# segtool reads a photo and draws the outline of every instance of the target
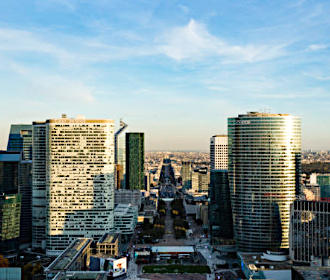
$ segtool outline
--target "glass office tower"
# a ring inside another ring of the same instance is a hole
[[[7,151],[14,152],[22,152],[22,160],[32,160],[32,125],[22,124],[12,124],[10,130],[9,138],[8,140]]]
[[[126,162],[126,149],[125,134],[124,130],[126,129],[128,125],[121,120],[120,123],[120,127],[117,132],[116,130],[114,142],[115,140],[115,162],[116,174],[115,178],[116,184],[116,189],[117,189],[125,188],[125,184]]]
[[[144,190],[144,133],[126,133],[126,189],[137,189]]]
[[[251,112],[228,120],[229,181],[233,214],[234,236],[238,249],[242,251],[263,251],[267,249],[273,249],[288,248],[289,244],[290,205],[295,199],[296,191],[299,187],[300,162],[301,154],[301,126],[299,118],[286,114],[273,114]]]
[[[222,239],[233,239],[233,231],[232,212],[230,198],[230,193],[228,179],[228,170],[211,170],[210,175],[209,200],[209,222],[211,242],[213,244],[219,244]]]

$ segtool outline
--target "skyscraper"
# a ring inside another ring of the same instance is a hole
[[[301,146],[301,127],[299,118],[286,114],[273,114],[251,112],[228,120],[229,180],[233,215],[234,235],[238,249],[242,251],[262,251],[270,249],[288,248],[289,238],[290,205],[295,199],[296,190],[299,184]]]
[[[19,172],[19,164],[21,156],[20,152],[14,152],[0,151],[0,252],[7,258],[12,259],[17,257],[20,233],[21,196],[18,194],[19,188],[18,182]]]
[[[211,170],[227,170],[228,168],[228,139],[227,135],[216,135],[211,137],[210,142],[210,164]]]
[[[9,259],[13,259],[17,257],[18,251],[19,240],[20,232],[20,225],[21,203],[21,196],[18,194],[0,194],[0,251],[5,257]]]
[[[291,215],[290,238],[290,255],[292,260],[296,262],[309,264],[314,261],[318,262],[318,266],[324,265],[328,265],[330,252],[330,206],[329,202],[297,200],[291,205]]]
[[[7,151],[16,152],[22,152],[22,159],[25,160],[31,160],[32,158],[32,125],[30,124],[12,124],[10,130],[9,138],[8,140]]]
[[[183,188],[188,189],[190,189],[192,186],[192,163],[188,161],[189,162],[183,160],[181,170],[182,184]]]
[[[14,152],[0,151],[0,195],[1,193],[8,194],[17,194],[18,192],[18,180],[19,164],[21,156],[20,157],[20,152]]]
[[[126,133],[126,188],[131,189],[137,189],[144,190],[144,133]]]
[[[18,187],[19,187],[18,191],[21,196],[21,207],[20,230],[20,243],[31,243],[32,237],[32,160],[22,160],[19,165],[18,180]]]
[[[228,178],[228,170],[211,170],[210,175],[209,200],[209,220],[210,232],[211,240],[212,244],[216,244],[220,243],[222,239],[233,239],[233,228],[232,213],[230,195],[229,185]]]
[[[39,184],[34,185],[39,193],[46,202],[45,221],[46,251],[48,255],[57,255],[63,250],[77,237],[89,237],[98,238],[113,229],[114,209],[114,124],[112,120],[87,120],[83,118],[69,119],[65,117],[47,120],[45,124],[35,124],[34,136],[39,133],[40,138],[33,142],[39,147],[40,155],[39,161],[33,162],[33,168],[40,180]],[[45,170],[37,164],[43,161],[44,151],[42,147],[46,147],[45,151],[46,159]],[[42,223],[42,210],[39,217],[40,226]],[[41,133],[45,125],[45,135]],[[46,191],[42,190],[44,181]],[[32,148],[37,151],[34,155],[38,155],[38,149]],[[41,237],[43,228],[40,230]],[[37,203],[42,204],[36,199]],[[45,174],[45,182],[43,177]]]
[[[125,123],[121,120],[120,123],[120,127],[117,132],[116,130],[115,137],[115,153],[116,175],[116,189],[118,189],[125,188],[125,184],[126,162],[126,156],[125,135],[124,131],[127,127],[127,124]]]
[[[47,203],[46,196],[46,122],[33,122],[33,140],[32,173],[32,248],[36,249],[37,248],[46,249],[46,207]]]
[[[210,228],[211,242],[216,244],[221,242],[222,239],[231,239],[233,235],[232,213],[231,206],[229,185],[228,178],[228,135],[216,135],[210,138],[210,166],[211,164],[209,195],[210,200],[209,209],[209,224]]]

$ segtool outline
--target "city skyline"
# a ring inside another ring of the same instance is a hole
[[[145,133],[146,150],[192,150],[207,151],[209,137],[216,134],[226,134],[227,118],[250,111],[265,111],[273,113],[288,113],[302,118],[302,149],[329,149],[330,134],[326,120],[330,117],[329,104],[330,77],[328,71],[330,44],[328,36],[330,29],[329,13],[330,3],[322,1],[279,1],[275,3],[262,1],[210,1],[207,6],[199,1],[158,1],[124,2],[59,0],[25,1],[18,3],[0,3],[0,79],[2,86],[0,92],[3,107],[0,125],[0,148],[5,149],[11,124],[28,124],[35,121],[59,117],[61,113],[67,113],[70,118],[82,113],[86,118],[115,119],[117,124],[120,118],[127,122],[131,131],[141,131]]]

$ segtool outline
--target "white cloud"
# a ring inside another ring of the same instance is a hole
[[[243,46],[237,45],[232,45],[221,39],[209,33],[205,26],[192,19],[186,26],[173,28],[158,38],[158,42],[160,42],[159,51],[171,58],[179,61],[184,60],[198,60],[207,57],[213,57],[215,56],[224,58],[224,63],[254,62],[276,58],[285,54],[284,45],[277,45],[273,46],[263,45],[254,45],[252,44]]]
[[[309,45],[307,48],[308,51],[315,51],[327,49],[330,46],[323,44],[311,44],[313,45]]]

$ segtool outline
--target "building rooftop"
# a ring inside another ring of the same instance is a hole
[[[129,214],[131,214],[134,207],[137,213],[138,209],[137,206],[136,206],[129,204],[118,204],[115,208],[114,213],[115,211],[115,216],[123,216]]]
[[[194,251],[194,247],[192,246],[152,246],[152,252],[155,253],[155,252],[162,253],[167,253],[171,252],[180,253],[193,253]]]
[[[247,117],[245,116],[252,117],[275,117],[290,116],[290,114],[278,114],[262,112],[249,112],[246,114],[240,114],[239,117]]]
[[[99,240],[97,243],[99,244],[102,243],[107,243],[109,244],[114,243],[118,240],[119,236],[119,234],[115,234],[105,233]]]
[[[32,124],[12,124],[10,128],[10,134],[20,134],[21,130],[32,130]]]
[[[19,162],[20,160],[20,152],[14,152],[0,151],[0,161],[5,162]]]
[[[294,266],[293,269],[295,271],[304,279],[326,280],[330,279],[330,267],[326,266],[328,267],[323,266],[321,267],[299,266]]]
[[[252,270],[290,270],[293,263],[289,260],[287,255],[281,253],[271,252],[267,251],[267,253],[239,253],[239,255],[241,259],[246,265],[246,266],[251,267]]]
[[[71,265],[82,252],[93,240],[94,239],[88,238],[78,238],[70,244],[68,248],[64,251],[46,268],[46,272],[53,271],[58,271],[67,270],[69,269]]]

